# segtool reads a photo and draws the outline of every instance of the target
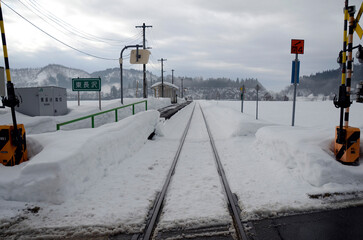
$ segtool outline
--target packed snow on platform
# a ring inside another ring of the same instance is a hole
[[[112,233],[119,231],[138,232],[142,227],[148,210],[156,194],[161,188],[191,110],[187,107],[166,122],[160,119],[157,111],[153,110],[145,112],[140,109],[136,115],[127,117],[114,124],[114,115],[110,114],[101,120],[95,129],[63,130],[55,132],[55,124],[98,111],[98,102],[92,104],[79,107],[75,105],[70,106],[71,111],[68,115],[59,117],[29,117],[19,114],[18,123],[24,123],[28,134],[29,161],[11,168],[0,166],[0,230],[31,234],[27,229],[37,229],[86,226],[104,226],[99,231],[105,233]],[[339,122],[339,110],[334,108],[332,102],[297,102],[295,127],[291,127],[292,102],[259,102],[259,120],[255,120],[255,102],[245,102],[243,115],[240,110],[240,101],[200,101],[209,123],[222,161],[233,192],[238,196],[243,215],[247,217],[269,216],[280,211],[287,212],[359,204],[358,199],[311,199],[308,195],[341,192],[359,194],[363,189],[363,165],[356,167],[342,165],[335,160],[330,148],[334,139],[335,127]],[[363,128],[363,105],[353,104],[350,113],[352,126]],[[148,104],[148,109],[155,109],[167,106],[170,101],[151,99]],[[0,124],[11,124],[11,119],[8,110],[0,110]],[[157,138],[153,141],[147,141],[147,137],[156,128]],[[111,101],[104,108],[119,106],[119,102]],[[86,122],[77,127],[89,127],[90,123]],[[183,204],[182,195],[179,203]],[[47,232],[48,236],[56,233]],[[83,227],[78,232],[85,231]]]

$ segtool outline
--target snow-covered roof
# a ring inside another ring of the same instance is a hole
[[[167,82],[164,81],[163,84],[168,86],[172,88],[179,89],[179,87],[171,83]],[[154,83],[151,87],[152,88],[154,88],[162,84],[162,82],[158,82]]]

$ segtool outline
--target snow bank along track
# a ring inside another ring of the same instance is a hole
[[[157,110],[160,112],[160,117],[162,118],[169,119],[177,112],[183,108],[191,103],[191,101],[186,101],[186,102],[179,104],[174,104]]]
[[[183,133],[181,140],[170,169],[168,173],[161,192],[157,196],[154,205],[151,210],[143,233],[136,238],[135,237],[132,239],[144,239],[142,240],[151,239],[154,237],[154,231],[158,223],[160,215],[163,209],[163,203],[169,187],[172,178],[175,172],[176,166],[181,154],[184,143],[190,127],[196,106],[194,105],[192,113],[189,119],[186,127]],[[232,193],[230,188],[224,171],[209,127],[205,116],[199,104],[200,111],[201,110],[206,128],[209,136],[209,140],[212,147],[214,159],[215,159],[218,170],[224,191],[227,198],[228,209],[233,220],[233,224],[235,229],[235,234],[238,239],[246,240],[248,239],[245,233],[240,216],[240,211],[238,206],[238,202],[236,196]],[[203,237],[203,233],[209,233],[209,239],[232,239],[231,235],[227,238],[222,236],[215,236],[210,238],[213,234],[214,231],[223,231],[227,230],[222,228],[217,226],[217,227],[206,228],[199,231],[196,228],[194,236],[200,236],[194,239],[207,239],[207,237]],[[175,234],[171,234],[175,237],[177,234],[181,235],[183,234],[182,230],[181,232],[176,231]],[[178,237],[174,239],[181,239]],[[166,237],[167,235],[163,236]]]

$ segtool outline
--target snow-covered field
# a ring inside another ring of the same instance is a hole
[[[18,123],[25,123],[30,160],[18,166],[9,168],[0,165],[0,237],[11,235],[15,237],[25,236],[69,237],[111,234],[119,232],[138,232],[143,227],[145,218],[156,194],[160,190],[193,107],[192,103],[167,121],[160,120],[158,112],[154,110],[170,104],[170,100],[149,99],[147,112],[143,112],[144,104],[137,108],[137,115],[131,116],[131,110],[123,114],[124,119],[114,124],[114,114],[106,115],[96,121],[97,128],[90,130],[90,120],[55,133],[55,124],[98,111],[98,102],[88,102],[79,107],[74,103],[69,103],[70,112],[64,117],[29,117],[18,114]],[[255,120],[255,102],[244,102],[244,114],[240,112],[240,101],[198,101],[205,113],[215,139],[218,150],[233,192],[238,196],[243,218],[248,219],[273,216],[278,212],[287,213],[362,204],[363,178],[363,165],[356,167],[342,165],[336,161],[330,149],[335,133],[335,127],[339,122],[339,110],[330,102],[297,102],[295,127],[291,127],[292,102],[259,102],[259,120]],[[183,205],[191,199],[186,188],[181,185],[176,184],[172,185],[168,199],[180,205],[174,209],[175,222],[170,215],[165,215],[165,220],[177,225],[186,223],[182,216],[195,224],[196,210],[191,213],[183,210]],[[213,166],[203,158],[200,167],[187,156],[179,167],[197,176],[202,166],[209,168]],[[354,103],[351,109],[351,126],[363,128],[363,105]],[[349,193],[317,200],[309,198],[309,194],[332,193]],[[9,110],[0,110],[0,124],[10,124],[11,120]],[[103,110],[119,106],[119,101],[102,102]],[[194,127],[190,138],[199,141],[198,127]],[[200,188],[196,191],[202,196],[209,196],[209,188]],[[203,215],[208,208],[213,213],[213,207],[206,203],[199,215]],[[151,142],[146,138],[156,128],[156,137]],[[177,165],[176,178],[182,179],[189,176],[178,171]],[[200,177],[198,181],[211,181],[211,176]],[[195,149],[189,151],[187,145],[185,154],[199,152]],[[135,102],[140,99],[127,99],[126,103]],[[84,129],[71,130],[80,127]]]
[[[292,113],[292,102],[259,102],[259,121],[255,116],[255,103],[249,101],[245,106],[244,114],[240,114],[240,104],[236,102],[203,102],[202,106],[205,108],[206,115],[210,122],[211,128],[233,191],[238,195],[243,217],[246,219],[273,216],[279,212],[286,213],[318,209],[333,208],[362,203],[363,179],[363,165],[356,167],[342,165],[336,161],[331,149],[335,132],[335,127],[339,122],[339,112],[330,101],[322,102],[297,102],[295,127],[291,127]],[[351,109],[351,126],[362,128],[363,105],[355,103]],[[339,195],[324,199],[310,199],[309,195],[332,193],[349,193],[344,196]]]

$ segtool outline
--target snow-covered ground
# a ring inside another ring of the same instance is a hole
[[[143,227],[145,218],[155,196],[161,188],[172,161],[182,133],[193,108],[192,103],[167,121],[163,121],[155,109],[168,105],[168,100],[149,99],[147,112],[143,112],[141,105],[136,115],[127,117],[114,124],[114,114],[110,114],[95,122],[98,127],[102,123],[109,123],[91,130],[88,120],[81,124],[84,129],[55,131],[55,124],[98,111],[98,102],[90,102],[80,107],[69,103],[70,113],[61,117],[29,117],[18,114],[18,123],[25,123],[30,160],[18,166],[9,168],[0,165],[0,236],[39,236],[58,237],[91,236],[124,232],[138,232]],[[361,203],[363,186],[363,165],[357,167],[345,166],[337,162],[330,150],[339,118],[339,110],[330,102],[297,102],[295,127],[291,127],[292,102],[259,102],[259,120],[255,120],[255,102],[244,102],[244,114],[240,112],[240,101],[199,101],[210,125],[223,164],[233,192],[237,193],[244,218],[248,219],[274,215],[278,212],[287,212],[339,207]],[[211,189],[219,189],[213,182],[216,174],[212,168],[214,159],[200,158],[200,166],[188,156],[198,159],[199,153],[192,145],[186,144],[183,159],[174,177],[180,182],[172,185],[167,200],[179,204],[173,211],[175,216],[164,214],[164,220],[175,225],[185,224],[185,220],[193,222],[195,216],[203,216],[206,208],[213,212],[214,202],[219,203],[220,195],[205,204],[199,213],[193,207],[193,213],[183,210],[184,205],[194,199],[183,186],[183,178],[188,182],[188,175],[199,181],[209,182],[213,186],[190,191],[208,197]],[[363,129],[363,105],[354,103],[351,109],[351,125]],[[340,195],[324,199],[310,199],[308,194],[348,192],[347,196]],[[189,138],[199,143],[203,141],[197,122]],[[8,110],[0,110],[0,124],[10,124],[11,120]],[[119,106],[119,102],[111,101],[102,103],[104,109]],[[156,128],[156,137],[151,141],[146,138]],[[211,177],[203,177],[199,172],[205,168]],[[181,169],[187,169],[189,174],[182,173]],[[126,103],[140,100],[128,99]],[[224,216],[216,211],[215,215]]]
[[[79,107],[77,101],[69,101],[67,102],[69,113],[63,116],[45,116],[31,117],[17,112],[17,122],[25,125],[27,134],[35,134],[56,131],[56,124],[72,120],[92,114],[122,106],[119,98],[118,100],[102,101],[101,110],[99,110],[99,101],[81,101]],[[95,117],[95,126],[97,127],[106,123],[111,123],[115,121],[115,113],[113,110],[112,112],[101,115]],[[169,99],[160,99],[150,98],[148,101],[148,109],[158,109],[171,104]],[[72,129],[89,128],[91,127],[91,120],[90,118],[68,125],[62,126],[61,129],[72,130]],[[9,109],[0,109],[0,124],[5,125],[12,124],[11,116],[9,113]],[[132,107],[123,108],[118,110],[118,119],[122,119],[128,116],[132,115]],[[145,111],[145,103],[135,104],[135,112]],[[129,99],[125,98],[124,101],[124,105],[139,102],[143,100],[134,98]]]
[[[238,196],[244,219],[259,217],[273,216],[278,212],[284,212],[303,211],[316,209],[340,207],[345,205],[362,203],[363,179],[363,165],[356,167],[343,165],[335,161],[335,157],[331,150],[335,132],[335,127],[339,122],[339,109],[336,109],[330,101],[322,102],[297,102],[295,127],[291,127],[292,113],[292,102],[259,102],[259,120],[256,120],[255,103],[251,102],[245,103],[244,115],[240,113],[240,103],[234,102],[217,102],[209,101],[202,104],[210,123],[213,134],[232,189]],[[363,105],[355,102],[351,109],[350,119],[351,126],[362,128]],[[345,196],[339,195],[324,199],[310,199],[309,195],[329,193],[337,193],[349,193]]]
[[[213,151],[211,147],[207,129],[198,103],[194,112],[189,131],[185,140],[178,163],[165,200],[165,204],[158,228],[163,229],[173,228],[182,226],[191,228],[192,227],[201,226],[205,227],[209,225],[233,225],[232,220],[229,214],[224,193],[214,159]]]

